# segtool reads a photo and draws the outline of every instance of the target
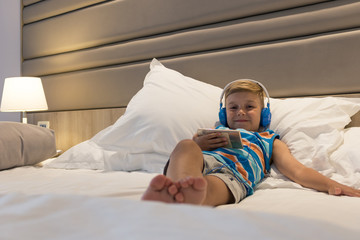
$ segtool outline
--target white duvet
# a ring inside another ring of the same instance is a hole
[[[313,191],[298,189],[268,189],[263,186],[251,196],[239,204],[228,205],[216,208],[203,207],[181,204],[170,204],[140,201],[140,197],[154,174],[139,172],[130,173],[124,172],[104,172],[92,170],[70,170],[24,167],[1,172],[0,181],[7,182],[6,187],[2,184],[0,188],[0,239],[240,239],[309,239],[358,239],[360,219],[360,199],[345,197],[335,197]]]
[[[138,239],[255,239],[358,239],[358,231],[315,219],[240,209],[216,209],[186,205],[172,205],[150,202],[143,202],[114,198],[107,198],[76,196],[63,196],[49,195],[29,196],[18,194],[10,194],[0,198],[0,239],[129,239],[133,240]]]
[[[142,194],[147,187],[149,182],[156,174],[152,174],[143,172],[122,172],[124,171],[105,172],[101,170],[94,170],[80,169],[76,170],[54,169],[47,169],[39,167],[22,167],[3,171],[0,174],[0,194],[17,193],[28,195],[55,194],[60,195],[79,195],[105,197],[121,197],[139,200]]]
[[[261,184],[255,193],[238,204],[227,205],[216,208],[194,206],[179,204],[170,204],[140,201],[140,199],[149,182],[155,174],[140,172],[106,172],[98,170],[70,170],[33,167],[23,167],[0,172],[0,239],[37,239],[227,239],[239,239],[239,236],[246,239],[358,239],[360,220],[360,198],[337,197],[300,188],[296,189],[289,181],[283,180],[275,189],[266,182],[274,179],[269,178]]]

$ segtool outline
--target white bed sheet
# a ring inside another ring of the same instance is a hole
[[[175,204],[169,204],[140,201],[141,196],[147,187],[149,182],[156,174],[141,172],[106,172],[98,170],[70,170],[33,167],[22,167],[0,172],[0,239],[27,239],[30,235],[32,239],[175,239],[237,239],[241,237],[247,239],[344,239],[358,239],[360,232],[360,198],[336,197],[301,188],[283,182],[275,189],[265,181],[254,194],[240,203],[213,208]]]
[[[152,202],[143,202],[125,199],[84,196],[47,194],[30,196],[21,194],[8,194],[0,198],[0,239],[7,239],[133,239],[251,239],[358,239],[359,231],[310,218],[295,217],[287,215],[240,209],[221,209],[180,204],[167,204]]]
[[[277,189],[259,189],[251,196],[243,200],[240,204],[235,205],[226,205],[219,207],[226,209],[240,209],[256,211],[264,213],[289,215],[295,217],[305,218],[325,222],[341,227],[350,229],[359,233],[360,235],[360,199],[358,198],[343,196],[333,196],[323,193],[307,189],[275,188]]]
[[[79,169],[75,170],[55,169],[50,169],[44,168],[27,166],[29,167],[21,167],[3,171],[0,172],[0,194],[15,193],[19,193],[27,195],[54,194],[71,195],[80,195],[106,197],[121,197],[131,199],[139,200],[147,187],[150,181],[156,174],[141,172],[129,172],[119,171],[107,172],[100,170],[95,170]]]

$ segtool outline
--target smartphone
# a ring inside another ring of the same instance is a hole
[[[228,145],[224,146],[226,148],[238,148],[242,149],[243,147],[240,132],[236,130],[229,130],[217,129],[203,128],[199,128],[197,132],[198,136],[200,136],[212,133],[220,133],[221,135],[221,137],[225,137],[228,141]]]

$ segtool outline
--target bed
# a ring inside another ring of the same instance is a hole
[[[271,174],[258,187],[254,194],[237,204],[210,207],[142,201],[141,197],[152,178],[161,172],[175,144],[182,139],[191,138],[198,128],[211,127],[217,122],[221,90],[228,82],[241,78],[250,78],[263,82],[270,94],[270,108],[273,116],[270,128],[277,132],[300,162],[335,180],[360,189],[360,152],[359,148],[360,126],[360,91],[358,61],[360,28],[360,4],[356,1],[318,1],[314,0],[284,1],[247,0],[241,1],[178,1],[174,0],[90,1],[48,1],[23,0],[23,75],[41,76],[49,107],[49,111],[28,113],[28,121],[36,125],[37,121],[50,121],[50,129],[16,123],[1,122],[0,143],[0,239],[237,239],[241,237],[247,239],[358,239],[360,219],[360,199],[343,196],[332,196],[302,187],[289,180],[272,167]],[[55,156],[60,148],[63,154]]]

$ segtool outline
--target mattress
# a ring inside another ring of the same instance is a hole
[[[0,172],[0,182],[7,184],[1,184],[0,190],[0,194],[6,194],[10,192],[14,192],[26,195],[55,194],[64,195],[79,195],[103,197],[115,197],[139,200],[143,192],[147,187],[150,180],[155,174],[140,172],[128,172],[120,171],[106,172],[99,170],[77,169],[78,170],[55,169],[37,167],[21,167]]]
[[[225,205],[215,208],[182,204],[169,204],[156,202],[140,201],[141,197],[154,173],[118,171],[114,172],[80,169],[76,170],[54,169],[31,166],[2,171],[0,175],[0,182],[5,183],[0,185],[0,239],[24,239],[30,237],[34,239],[167,239],[238,239],[239,237],[255,239],[341,239],[358,239],[359,229],[359,199],[348,197],[336,197],[300,188],[270,188],[265,181],[253,195],[238,204]]]

